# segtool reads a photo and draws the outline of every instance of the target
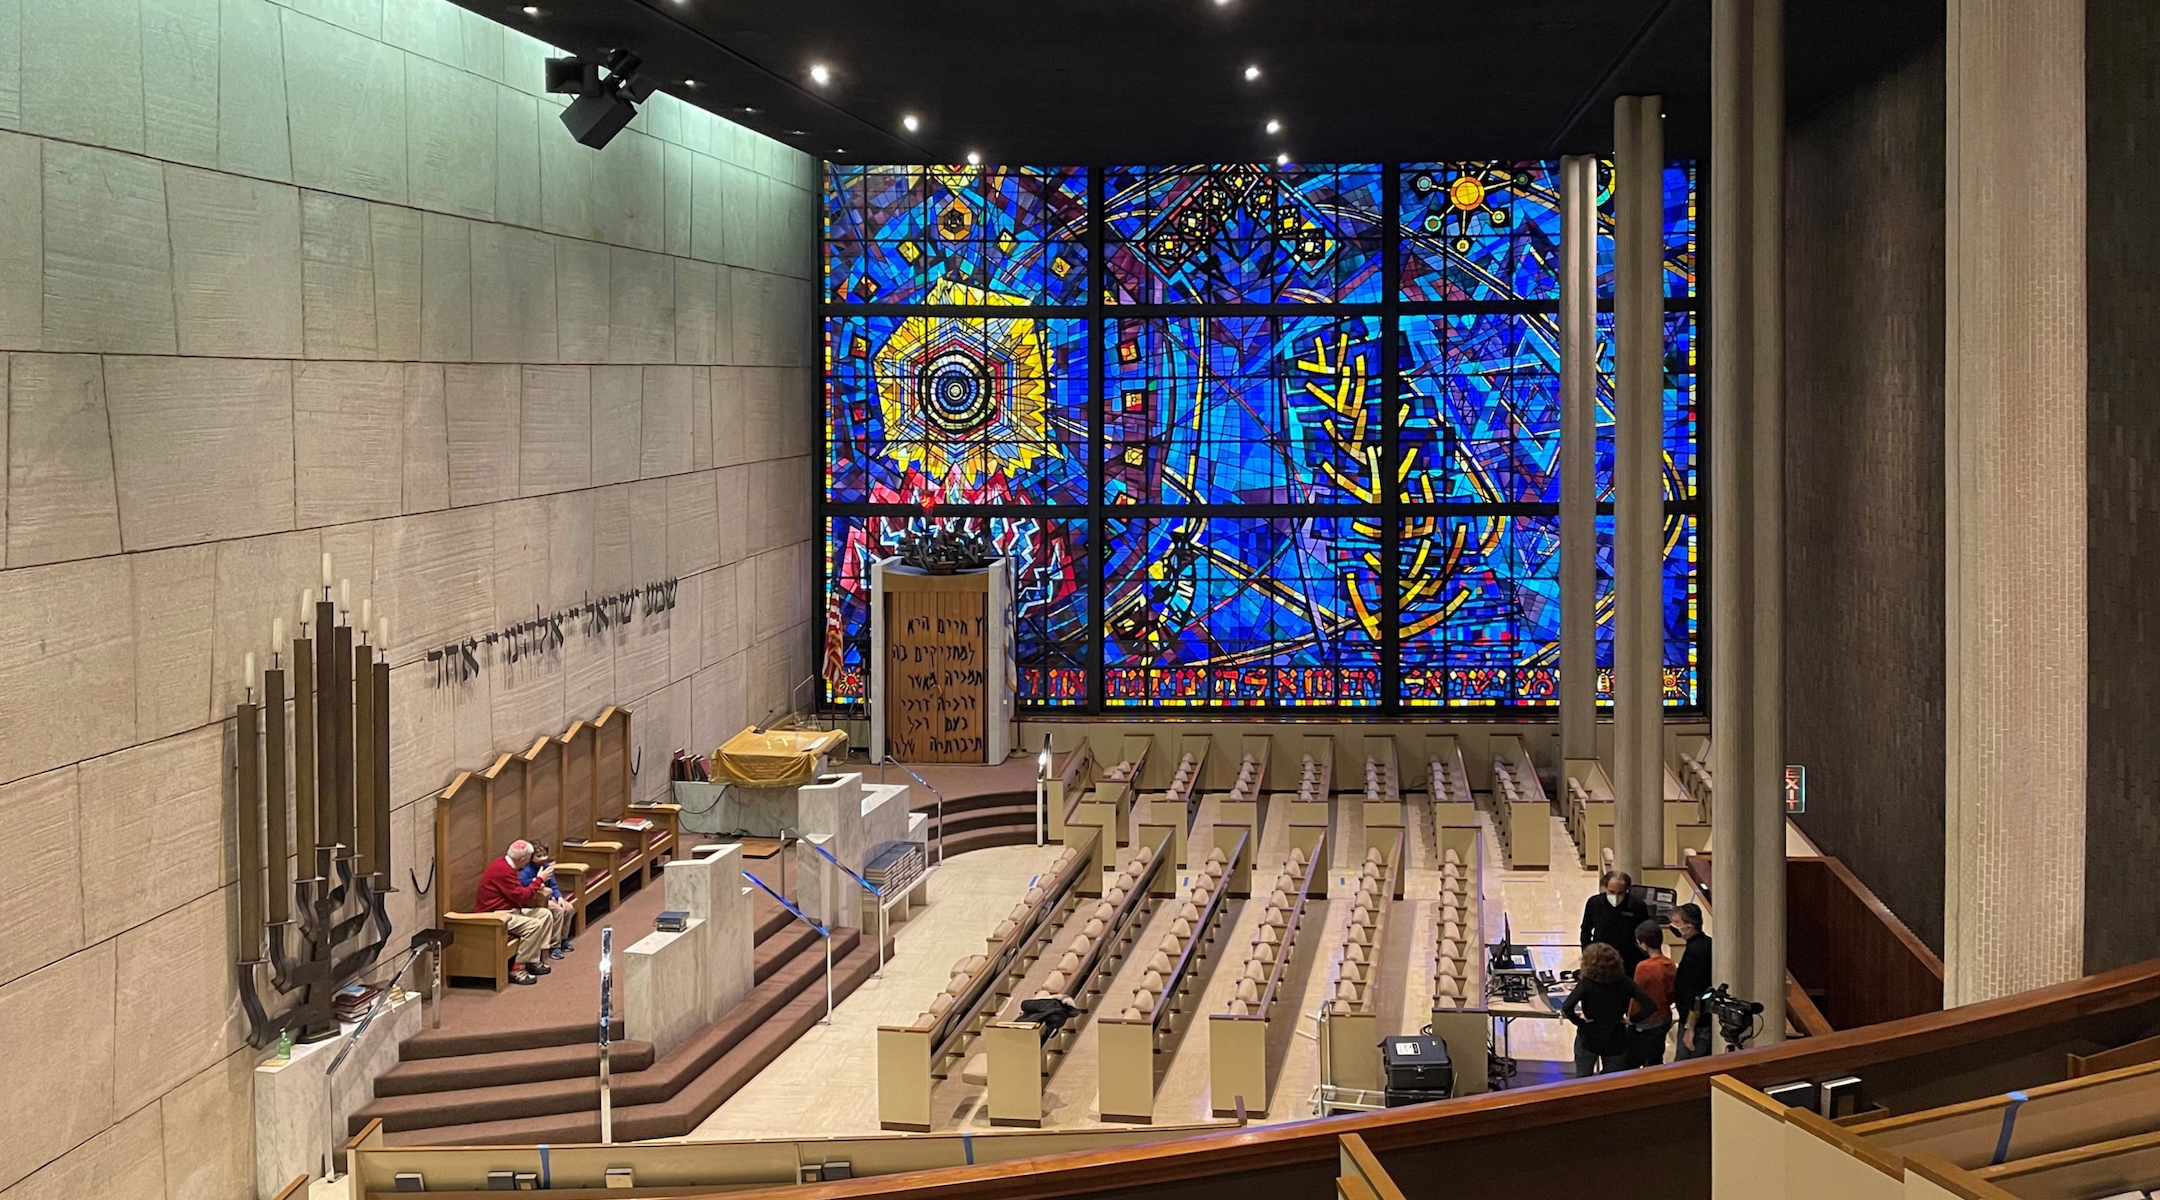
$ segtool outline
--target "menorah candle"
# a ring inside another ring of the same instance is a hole
[[[262,865],[261,843],[263,822],[260,789],[260,735],[257,704],[243,701],[237,708],[238,779],[235,827],[238,853],[240,939],[238,945],[240,962],[253,962],[261,959]]]
[[[335,606],[327,594],[316,606],[316,671],[314,679],[316,731],[314,750],[317,781],[317,847],[326,847],[338,845],[341,826],[339,814],[336,722],[339,672],[336,668],[337,646]]]
[[[295,834],[295,849],[301,860],[298,869],[301,877],[312,877],[314,873],[318,810],[318,780],[316,764],[316,666],[313,640],[301,636],[292,642],[292,662],[294,697],[293,729],[294,737],[293,755]],[[307,610],[303,603],[303,628]]]
[[[264,674],[264,713],[267,719],[266,758],[267,860],[268,867],[267,918],[274,926],[289,920],[290,881],[288,867],[291,852],[286,807],[286,780],[287,748],[285,702],[285,671],[275,666]],[[274,645],[283,647],[283,618],[274,621]],[[283,936],[274,930],[272,937]]]
[[[373,741],[373,728],[375,704],[371,649],[365,643],[353,647],[351,659],[353,675],[353,710],[354,752],[352,758],[355,801],[355,835],[352,841],[356,875],[369,875],[381,870],[376,861],[376,816]]]
[[[356,845],[354,775],[352,759],[354,744],[352,723],[353,705],[353,631],[350,625],[337,623],[331,631],[333,643],[331,658],[330,707],[332,714],[330,746],[333,750],[333,794],[337,839],[349,858]]]
[[[376,870],[387,878],[394,879],[391,854],[390,721],[390,666],[386,659],[373,665],[375,680],[376,716],[372,749],[376,762]],[[387,618],[383,618],[381,627],[387,644]]]

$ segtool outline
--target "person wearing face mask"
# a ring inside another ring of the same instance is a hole
[[[1629,893],[1633,878],[1624,872],[1612,870],[1601,877],[1601,891],[1586,901],[1580,934],[1580,944],[1585,947],[1595,944],[1608,945],[1619,954],[1626,972],[1631,976],[1635,967],[1643,958],[1643,952],[1636,942],[1636,930],[1641,923],[1651,919],[1645,904]]]

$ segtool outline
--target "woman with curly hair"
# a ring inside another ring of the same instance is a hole
[[[1646,1009],[1655,1006],[1651,997],[1630,978],[1619,952],[1602,942],[1594,942],[1583,949],[1578,985],[1563,1003],[1560,1015],[1576,1027],[1574,1053],[1577,1076],[1619,1071],[1629,1066],[1630,1031],[1627,1018],[1632,1004],[1639,1001]]]

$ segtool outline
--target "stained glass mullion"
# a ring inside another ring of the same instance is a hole
[[[1108,585],[1109,544],[1103,520],[1105,426],[1103,405],[1106,392],[1107,367],[1104,351],[1104,172],[1100,167],[1088,170],[1087,197],[1088,226],[1087,230],[1088,260],[1087,292],[1090,393],[1088,404],[1088,528],[1093,554],[1090,584],[1088,640],[1086,654],[1087,696],[1083,705],[1090,711],[1100,712],[1107,703],[1104,672],[1104,606]]]
[[[1382,240],[1381,247],[1383,315],[1380,342],[1381,447],[1378,477],[1374,481],[1380,506],[1380,585],[1378,593],[1381,625],[1380,664],[1382,710],[1393,715],[1401,707],[1400,623],[1397,610],[1400,601],[1399,522],[1400,387],[1399,382],[1399,258],[1400,222],[1399,165],[1390,163],[1382,173]]]

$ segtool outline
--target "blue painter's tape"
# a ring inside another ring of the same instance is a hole
[[[2008,1160],[2017,1114],[2020,1108],[2029,1099],[2023,1091],[2013,1091],[2007,1094],[2008,1103],[2004,1111],[2000,1130],[1991,1165],[2000,1165]]]
[[[962,1140],[966,1165],[974,1165],[974,1158],[971,1134],[963,1133]]]

